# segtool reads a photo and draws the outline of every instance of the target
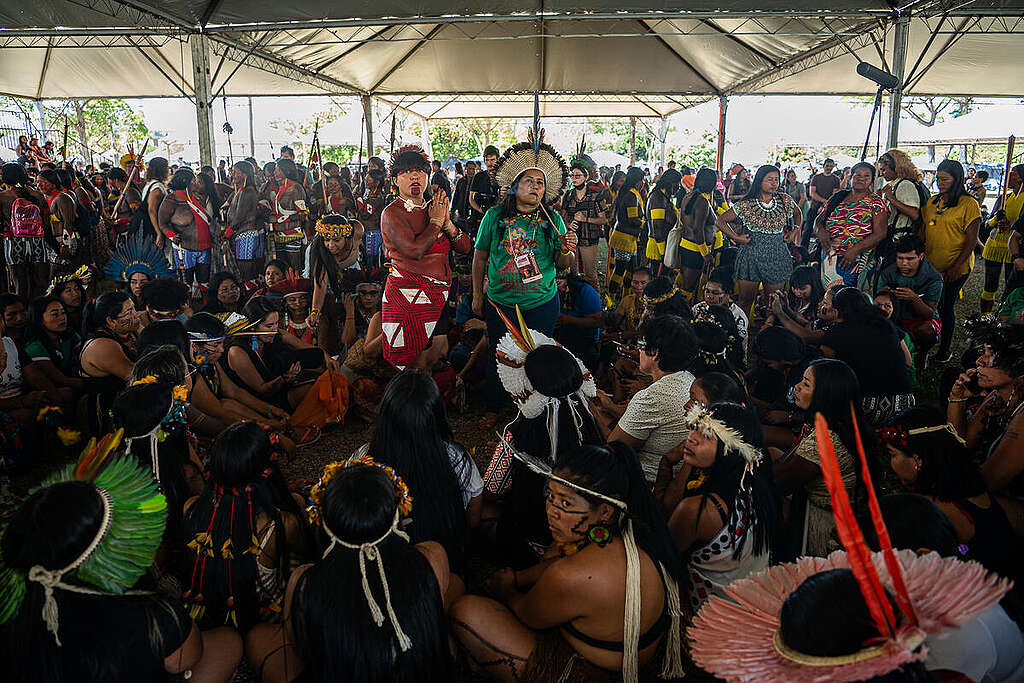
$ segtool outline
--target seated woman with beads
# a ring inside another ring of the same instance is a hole
[[[243,333],[233,336],[226,353],[220,360],[220,367],[231,380],[244,389],[286,411],[290,411],[297,407],[311,387],[313,382],[326,368],[336,365],[322,350],[306,343],[290,334],[280,334],[280,314],[278,309],[267,297],[256,297],[248,302],[243,310],[248,323]]]
[[[518,568],[535,565],[544,548],[551,543],[551,532],[543,511],[545,479],[522,463],[518,456],[522,455],[551,467],[557,465],[561,456],[583,445],[599,445],[605,442],[587,404],[596,394],[596,387],[590,373],[574,355],[534,329],[524,332],[509,324],[509,333],[498,342],[498,377],[518,408],[518,414],[503,430],[484,477],[490,500],[485,503],[483,532],[493,541],[495,558],[500,564]]]
[[[669,530],[681,554],[689,558],[687,575],[691,606],[696,610],[710,594],[724,595],[723,588],[733,581],[766,568],[776,545],[780,524],[779,504],[772,479],[770,459],[764,454],[760,424],[754,411],[735,403],[719,403],[706,408],[697,405],[688,412],[687,421],[691,430],[685,441],[665,460],[684,464],[678,476],[686,482],[684,495],[672,511],[668,522]]]
[[[215,682],[230,680],[242,654],[241,639],[233,629],[219,628],[201,634],[179,602],[152,592],[145,576],[160,545],[165,525],[166,503],[150,473],[128,456],[114,455],[121,441],[116,433],[88,446],[77,466],[68,466],[49,478],[15,510],[0,539],[0,635],[8,652],[20,654],[0,658],[0,678],[11,683],[43,681],[73,681],[84,683],[115,681],[155,682],[176,679]]]
[[[314,504],[308,511],[329,542],[321,560],[294,570],[287,586],[282,625],[259,624],[246,636],[246,655],[253,670],[263,682],[352,680],[369,681],[454,681],[443,600],[448,588],[448,560],[442,546],[434,541],[412,544],[400,525],[412,513],[412,499],[404,482],[391,470],[367,457],[329,464],[310,494]]]
[[[303,499],[290,491],[277,463],[282,453],[279,438],[255,422],[239,422],[232,425],[215,440],[210,450],[209,477],[203,492],[184,503],[185,568],[190,584],[183,596],[192,616],[203,629],[224,625],[231,626],[244,633],[260,621],[278,620],[289,575],[312,550],[313,540],[302,509]]]
[[[69,325],[65,304],[58,298],[51,296],[44,296],[29,302],[23,350],[41,374],[56,388],[64,388],[69,399],[72,393],[80,396],[83,389],[83,380],[75,375],[80,337]]]
[[[489,582],[490,593],[499,599],[466,595],[451,607],[454,636],[478,665],[494,678],[504,681],[635,682],[659,672],[666,678],[681,677],[678,585],[679,561],[666,526],[656,508],[636,457],[627,445],[615,441],[608,446],[585,446],[560,455],[546,482],[546,514],[553,539],[541,563],[523,571],[501,570]]]
[[[239,386],[225,373],[221,371],[219,362],[223,355],[228,335],[224,322],[211,314],[200,312],[190,318],[185,326],[188,336],[191,361],[196,373],[192,379],[197,388],[204,383],[213,399],[217,401],[222,412],[231,417],[229,421],[242,420],[254,420],[277,429],[286,429],[289,416],[287,412],[255,396],[247,390]]]

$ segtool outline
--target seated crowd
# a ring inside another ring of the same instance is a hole
[[[613,176],[581,152],[567,166],[549,145],[520,143],[502,154],[492,146],[453,183],[417,149],[404,148],[357,174],[326,163],[322,180],[284,154],[266,169],[246,160],[231,169],[231,187],[151,159],[144,184],[108,172],[106,191],[42,164],[34,185],[22,164],[4,164],[0,207],[10,288],[0,295],[0,639],[9,646],[0,668],[6,681],[547,681],[731,680],[1024,681],[1024,599],[1016,586],[1024,573],[1024,278],[1019,216],[1023,166],[1014,167],[1005,203],[984,217],[958,161],[940,163],[936,196],[925,197],[920,175],[899,149],[853,167],[807,216],[775,165],[728,174],[670,166],[651,179],[638,167]],[[960,322],[967,350],[954,353],[955,305],[972,270],[982,222],[987,225],[982,313]],[[286,464],[318,454],[316,482],[288,479]],[[326,453],[336,434],[359,429],[358,448]],[[117,208],[128,187],[135,207],[120,219]],[[998,309],[999,272],[1010,273]],[[97,220],[81,222],[88,199]]]

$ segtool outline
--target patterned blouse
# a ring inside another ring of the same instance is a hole
[[[836,253],[841,255],[850,247],[855,245],[873,233],[872,218],[880,213],[888,212],[883,199],[872,194],[863,199],[853,202],[840,204],[830,215],[826,221],[826,227]]]
[[[766,206],[758,199],[741,200],[734,203],[732,207],[737,216],[748,231],[767,234],[781,234],[785,232],[792,219],[795,203],[789,195],[780,192],[775,194],[770,202]]]

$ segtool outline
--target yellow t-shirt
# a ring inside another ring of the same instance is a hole
[[[1006,197],[1006,202],[1005,211],[1007,218],[1011,224],[1015,222],[1024,208],[1024,190],[1018,192],[1008,191]],[[996,223],[994,216],[988,222],[988,226],[995,227]]]
[[[980,219],[980,207],[976,199],[968,195],[962,195],[958,204],[954,207],[939,209],[937,202],[941,198],[933,198],[926,203],[922,210],[925,234],[925,250],[928,261],[941,273],[952,267],[964,248],[971,250],[971,254],[961,270],[961,275],[969,273],[974,265],[973,244],[967,245],[967,230],[973,221]]]

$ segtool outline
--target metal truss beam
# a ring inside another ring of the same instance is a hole
[[[769,69],[730,88],[728,94],[740,94],[753,92],[801,72],[863,48],[873,45],[874,39],[872,32],[875,28],[874,21],[863,24],[863,33],[848,39],[836,35],[817,46],[779,64],[777,68]]]

